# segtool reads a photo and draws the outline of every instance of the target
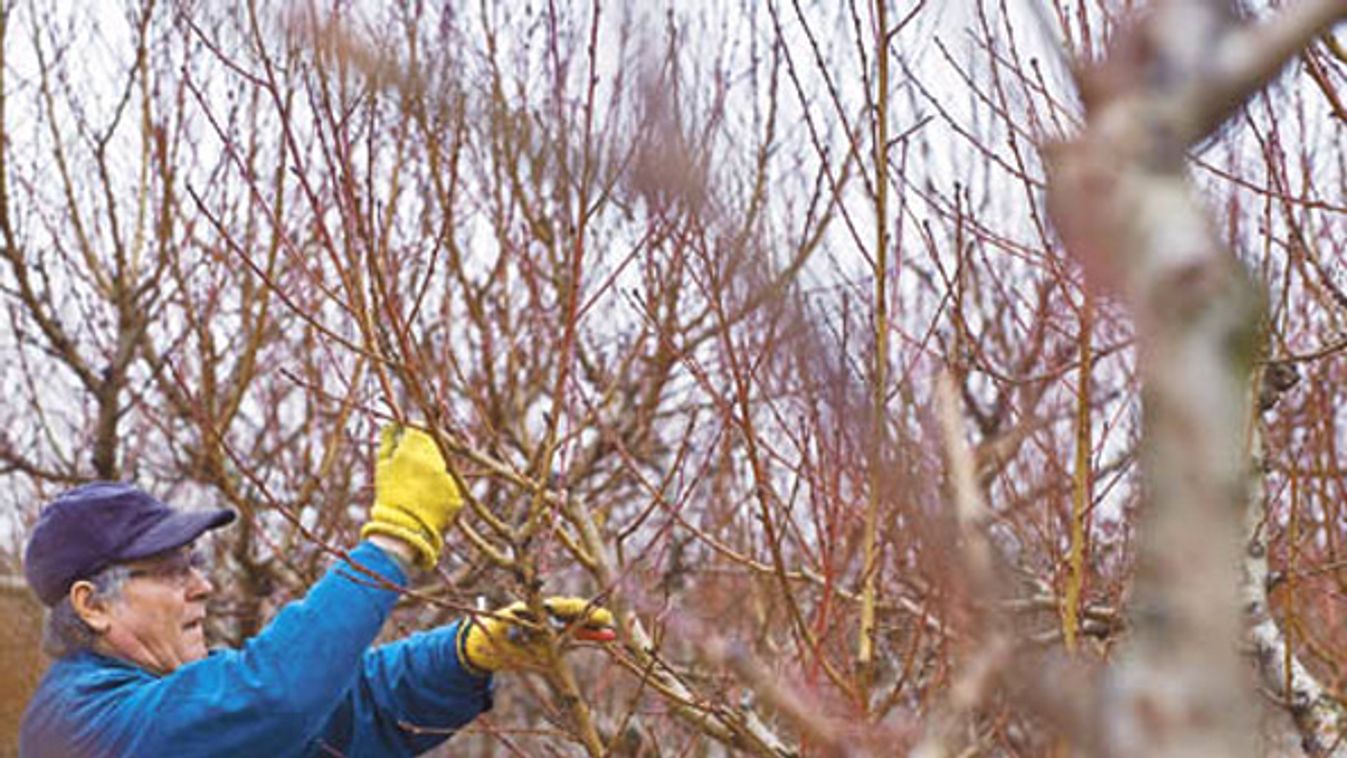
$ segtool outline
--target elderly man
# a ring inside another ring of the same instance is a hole
[[[442,545],[442,534],[462,502],[432,438],[416,430],[385,430],[376,464],[375,501],[359,545],[312,587],[305,598],[286,607],[240,650],[207,652],[202,626],[212,585],[193,560],[192,543],[203,533],[233,521],[232,511],[178,512],[126,483],[93,483],[67,492],[43,509],[25,552],[25,575],[37,595],[50,608],[44,644],[56,658],[29,705],[21,728],[20,755],[26,758],[85,756],[392,756],[424,753],[491,706],[491,673],[538,665],[545,646],[521,603],[491,615],[416,634],[392,644],[370,648],[412,570],[434,567]],[[555,598],[544,603],[556,624],[574,628],[581,639],[612,640],[611,615],[576,598]]]

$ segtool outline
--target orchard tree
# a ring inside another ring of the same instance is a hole
[[[1211,0],[1134,3],[703,3],[383,4],[136,0],[80,17],[25,0],[5,6],[0,194],[5,332],[0,332],[0,469],[17,547],[44,499],[81,480],[125,477],[180,505],[230,505],[243,517],[214,542],[216,640],[239,644],[355,540],[370,496],[368,463],[380,425],[399,420],[431,431],[468,497],[439,569],[410,590],[386,633],[394,637],[508,600],[581,593],[618,611],[620,640],[500,685],[496,708],[451,742],[453,753],[636,755],[1250,754],[1290,744],[1318,754],[1342,750],[1344,525],[1337,406],[1344,266],[1343,53],[1331,30],[1347,11],[1340,0],[1302,0],[1264,9]]]

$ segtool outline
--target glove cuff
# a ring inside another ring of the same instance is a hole
[[[438,562],[442,542],[433,543],[426,538],[426,534],[423,530],[411,528],[405,525],[382,520],[376,520],[365,524],[360,533],[363,540],[373,534],[380,534],[399,539],[414,549],[418,555],[417,566],[424,570],[433,569]]]
[[[460,667],[473,676],[484,678],[494,673],[493,669],[479,666],[472,661],[468,651],[470,635],[476,626],[476,622],[469,616],[461,622],[456,634],[455,643],[455,648]]]
[[[417,534],[424,543],[430,545],[437,558],[443,546],[443,536],[440,529],[434,528],[425,522],[418,514],[403,508],[376,503],[370,512],[370,523],[382,523],[403,530]]]

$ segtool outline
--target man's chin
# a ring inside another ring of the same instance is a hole
[[[182,647],[182,659],[179,665],[185,665],[206,658],[209,652],[204,640],[204,637],[199,630],[194,634],[190,635],[189,638]]]

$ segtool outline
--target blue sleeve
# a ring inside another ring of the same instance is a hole
[[[286,606],[263,631],[239,650],[217,653],[134,690],[117,707],[124,728],[136,733],[122,735],[128,742],[130,755],[298,755],[319,738],[331,714],[340,706],[359,677],[365,655],[397,599],[398,592],[378,586],[377,581],[348,564],[336,563],[303,599]],[[394,560],[372,544],[363,543],[350,553],[352,562],[399,586],[406,579]]]
[[[330,720],[321,745],[344,755],[414,756],[435,747],[491,706],[491,678],[472,675],[460,665],[455,648],[458,623],[418,634],[372,650],[365,655],[355,687]]]

